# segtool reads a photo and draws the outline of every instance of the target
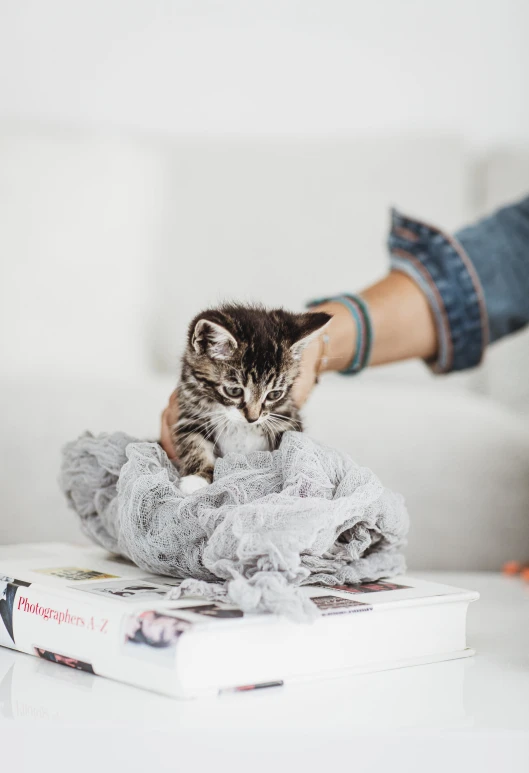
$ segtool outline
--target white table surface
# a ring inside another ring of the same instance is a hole
[[[0,756],[10,771],[101,771],[230,770],[325,770],[353,765],[356,770],[496,770],[516,765],[518,770],[529,770],[529,584],[497,574],[433,572],[417,576],[480,591],[481,599],[469,606],[468,643],[478,651],[476,657],[437,664],[315,682],[197,701],[177,701],[0,648]]]

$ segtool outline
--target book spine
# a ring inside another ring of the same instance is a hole
[[[85,600],[85,594],[73,590],[48,587],[40,584],[13,580],[0,584],[0,644],[58,664],[170,695],[179,695],[179,690],[176,677],[176,649],[149,645],[149,639],[142,631],[142,621],[150,620],[151,627],[159,623],[160,613],[145,606],[131,605],[117,601]]]

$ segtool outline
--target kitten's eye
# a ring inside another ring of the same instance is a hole
[[[235,386],[224,386],[224,391],[226,395],[232,398],[236,398],[241,397],[243,393],[243,389],[241,387]]]
[[[267,400],[274,401],[278,400],[284,393],[283,390],[271,390],[267,395]]]

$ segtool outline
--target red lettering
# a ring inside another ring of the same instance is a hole
[[[71,615],[68,609],[61,611],[48,607],[41,606],[38,602],[30,603],[27,597],[18,596],[17,609],[27,613],[34,614],[40,616],[45,620],[54,620],[59,626],[63,623],[83,628],[87,627],[91,630],[95,630],[94,617],[90,618],[88,626],[84,618],[76,615]],[[103,631],[108,621],[105,620],[102,627],[99,630]]]

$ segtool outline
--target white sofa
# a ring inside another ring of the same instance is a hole
[[[96,431],[122,429],[139,436],[156,438],[160,412],[176,380],[178,354],[189,318],[204,306],[221,298],[254,299],[300,308],[306,298],[360,287],[383,273],[387,261],[384,244],[390,204],[453,229],[529,185],[529,165],[522,154],[499,154],[476,164],[460,139],[432,137],[298,140],[216,139],[159,141],[37,127],[0,126],[0,336],[2,356],[0,447],[2,451],[0,541],[81,539],[73,514],[66,508],[56,483],[61,445],[87,428]],[[506,558],[529,558],[529,439],[528,338],[524,334],[512,343],[498,345],[487,367],[473,373],[435,379],[420,362],[369,371],[355,380],[329,376],[317,390],[306,409],[308,431],[323,441],[349,451],[356,460],[373,468],[386,484],[405,493],[412,518],[408,563],[417,568],[497,568]]]

